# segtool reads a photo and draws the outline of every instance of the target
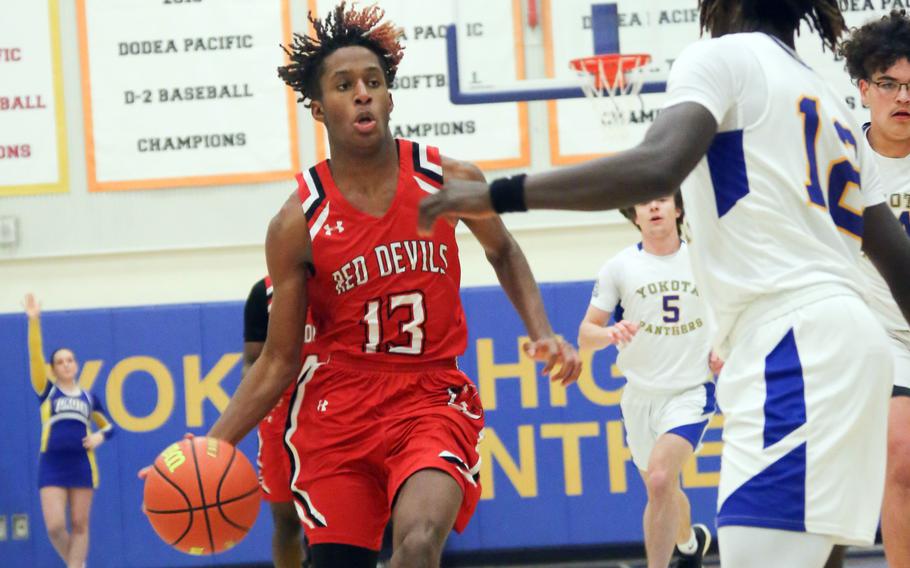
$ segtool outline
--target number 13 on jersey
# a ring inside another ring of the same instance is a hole
[[[423,293],[418,290],[389,295],[386,299],[372,299],[365,304],[364,316],[360,323],[365,327],[365,339],[362,350],[366,353],[387,352],[408,355],[422,355],[425,336],[424,330],[425,312]],[[384,334],[383,323],[390,325],[397,325],[397,332],[393,335],[406,334],[410,339],[402,343],[395,343],[391,341],[383,341]],[[405,311],[406,320],[396,324],[390,321],[399,311]]]
[[[835,225],[842,231],[856,238],[862,239],[863,227],[862,208],[857,209],[850,206],[845,202],[850,189],[860,190],[860,173],[846,156],[841,156],[830,161],[828,165],[827,194],[827,204],[820,180],[817,161],[818,139],[821,128],[817,98],[803,97],[799,101],[798,111],[803,117],[804,135],[807,163],[807,180],[805,184],[810,203],[828,210]],[[834,120],[833,126],[844,146],[851,145],[856,152],[856,141],[851,131]]]

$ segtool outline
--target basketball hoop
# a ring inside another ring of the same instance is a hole
[[[601,114],[601,121],[606,126],[628,123],[628,113],[622,107],[620,100],[626,97],[636,97],[643,108],[640,94],[645,80],[644,69],[651,61],[650,54],[602,54],[570,60],[570,65],[578,74],[586,78],[581,88]],[[608,100],[612,104],[613,110],[603,108]]]

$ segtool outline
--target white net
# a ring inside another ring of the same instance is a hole
[[[581,88],[598,113],[604,126],[627,125],[633,110],[644,108],[641,92],[646,76],[645,72],[650,61],[650,56],[640,54],[618,55],[598,56],[573,60],[570,64],[583,80]]]

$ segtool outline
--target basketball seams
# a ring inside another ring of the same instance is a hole
[[[156,463],[152,465],[154,469],[159,475],[162,479],[178,491],[183,498],[187,504],[188,510],[192,510],[192,503],[185,491],[178,485],[163,473]]]
[[[153,467],[160,477],[179,492],[186,502],[188,507],[192,510],[192,503],[187,494],[172,480],[163,473],[156,463],[153,463]],[[179,537],[173,542],[169,544],[172,546],[176,546],[189,532],[192,526],[193,516],[191,512],[186,527]],[[151,512],[147,510],[146,513]]]
[[[237,451],[235,447],[231,447],[232,451],[228,462],[224,468],[218,483],[216,491],[216,503],[220,504],[221,498],[221,491],[225,480],[228,474],[236,456]]]
[[[222,506],[241,499],[259,490],[258,484],[254,489],[239,497],[231,500],[222,501],[221,496],[221,492],[224,482],[230,471],[237,454],[237,448],[232,446],[232,452],[229,460],[223,472],[216,491],[216,501],[215,505],[224,520],[236,528],[245,532],[252,527],[245,527],[233,521],[226,513]]]
[[[259,511],[252,503],[258,504],[260,490],[251,465],[242,452],[231,444],[211,438],[200,437],[193,440],[183,440],[169,447],[152,465],[154,470],[148,473],[166,480],[164,484],[153,478],[147,479],[145,500],[143,509],[156,532],[169,545],[184,553],[210,555],[231,548],[251,530]],[[193,467],[184,466],[176,477],[170,477],[178,467],[189,460],[187,448],[192,455]],[[205,531],[195,517],[199,510],[204,514]],[[193,494],[193,473],[200,499],[198,505]],[[181,499],[169,494],[171,486],[176,489]],[[178,520],[174,515],[187,515],[188,521]],[[218,507],[218,511],[210,514],[208,510]],[[222,501],[224,494],[232,495]]]
[[[146,513],[161,514],[174,514],[200,511],[204,509],[213,508],[218,506],[231,504],[243,500],[260,491],[258,486],[247,492],[232,498],[209,505],[197,507],[191,507],[187,509],[154,510],[146,508]],[[247,530],[250,528],[246,528],[243,530]]]
[[[208,508],[206,505],[205,493],[198,461],[194,441],[190,440],[189,444],[192,455],[199,488],[200,496],[202,502],[204,518],[205,518],[207,533],[210,545],[210,550],[212,554],[215,552],[215,547],[212,533],[210,520],[208,514]]]

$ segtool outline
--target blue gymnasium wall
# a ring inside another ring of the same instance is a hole
[[[578,384],[566,389],[552,387],[518,351],[524,326],[499,288],[475,288],[462,291],[470,332],[469,348],[461,361],[462,368],[478,383],[488,413],[483,468],[484,497],[466,533],[451,537],[447,548],[453,552],[491,551],[504,549],[603,545],[642,542],[641,515],[645,501],[645,491],[629,458],[621,432],[618,402],[623,380],[613,365],[613,348],[596,354]],[[92,512],[89,566],[96,568],[199,566],[269,561],[271,524],[265,503],[252,533],[235,549],[216,557],[192,557],[173,551],[159,540],[140,511],[142,486],[135,473],[185,432],[204,433],[219,415],[219,407],[239,384],[242,308],[239,302],[45,313],[43,320],[46,351],[62,345],[73,348],[82,363],[82,383],[104,399],[118,429],[116,436],[97,451],[101,480]],[[0,516],[6,516],[9,533],[12,514],[28,513],[29,539],[0,541],[0,567],[61,566],[45,534],[36,482],[40,426],[38,404],[27,379],[26,318],[20,314],[0,314],[0,410],[5,430],[0,448]],[[720,429],[710,429],[704,454],[689,465],[684,475],[695,518],[713,525]],[[542,285],[542,291],[555,331],[573,340],[589,299],[589,283]],[[239,446],[249,458],[255,457],[255,434]]]

